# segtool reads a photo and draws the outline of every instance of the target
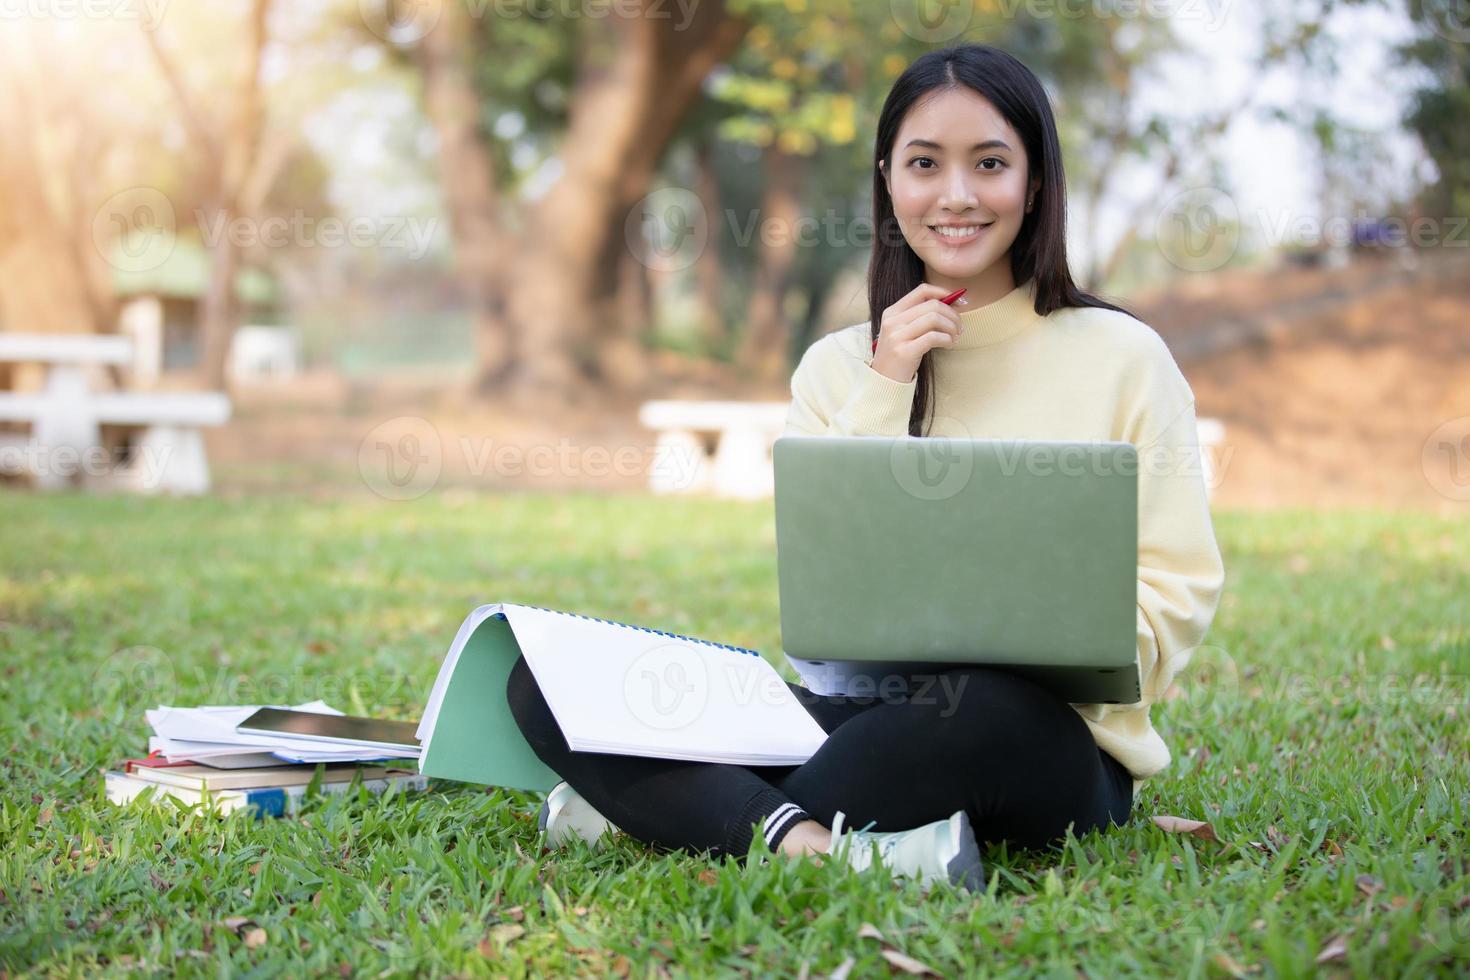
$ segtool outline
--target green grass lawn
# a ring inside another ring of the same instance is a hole
[[[609,851],[540,852],[533,795],[447,782],[394,798],[314,799],[297,818],[262,820],[106,804],[100,771],[146,748],[145,707],[172,704],[295,702],[320,697],[349,712],[416,720],[456,627],[476,603],[505,600],[573,610],[755,647],[780,662],[773,519],[768,504],[589,496],[444,495],[396,505],[373,498],[172,501],[0,493],[0,614],[5,790],[0,800],[0,966],[13,973],[72,974],[123,971],[505,974],[887,974],[884,950],[897,950],[949,976],[971,973],[1122,975],[1464,974],[1470,971],[1470,849],[1466,845],[1470,687],[1470,524],[1416,515],[1282,513],[1217,517],[1229,580],[1212,633],[1172,699],[1153,710],[1175,761],[1141,790],[1130,825],[1038,853],[986,848],[989,892],[974,896],[806,862],[721,864],[654,853],[624,837]],[[1154,815],[1208,820],[1217,838],[1163,830]]]

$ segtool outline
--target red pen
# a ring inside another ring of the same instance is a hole
[[[952,305],[961,296],[967,291],[967,287],[963,287],[940,299],[941,302],[947,305]],[[875,338],[872,343],[872,352],[876,353],[878,340]]]

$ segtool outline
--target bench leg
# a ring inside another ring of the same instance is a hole
[[[719,496],[754,499],[772,496],[774,489],[773,463],[770,456],[772,440],[759,428],[739,426],[727,429],[721,434],[713,465],[713,489]]]
[[[706,489],[709,482],[709,463],[703,444],[694,433],[686,430],[665,430],[658,433],[653,462],[649,471],[649,490],[656,494],[694,493]]]
[[[35,488],[41,490],[56,490],[69,487],[83,472],[88,459],[101,446],[100,428],[94,419],[84,413],[67,410],[52,410],[41,414],[33,424],[31,449],[32,481]]]
[[[154,426],[145,430],[134,449],[134,454],[119,481],[120,487],[140,493],[167,493],[181,495],[198,495],[207,493],[210,487],[210,474],[202,435],[198,429],[174,426]]]

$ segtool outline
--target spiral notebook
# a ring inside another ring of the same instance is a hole
[[[825,733],[796,700],[777,671],[757,651],[635,625],[534,606],[498,603],[478,606],[462,623],[440,668],[416,733],[421,745],[419,769],[425,775],[517,789],[548,790],[561,778],[536,757],[510,714],[505,691],[509,672],[518,656],[523,655],[572,750],[746,765],[796,765],[806,761],[826,739]]]

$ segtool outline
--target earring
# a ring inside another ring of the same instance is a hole
[[[1030,212],[1032,209],[1034,201],[1034,197],[1028,200],[1026,208],[1026,212]]]

